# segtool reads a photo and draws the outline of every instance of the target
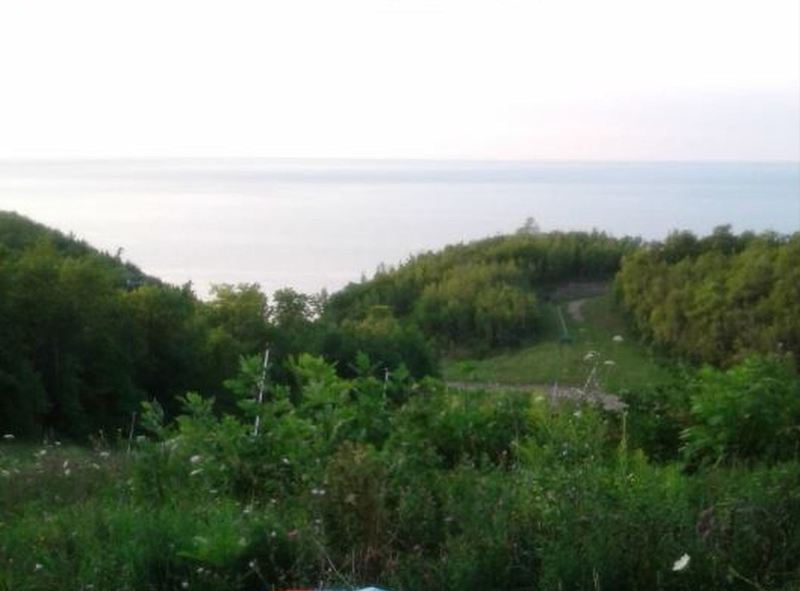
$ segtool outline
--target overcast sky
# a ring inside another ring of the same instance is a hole
[[[0,158],[41,157],[103,157],[236,156],[354,158],[602,159],[697,159],[800,160],[800,2],[796,0],[485,0],[345,0],[225,1],[1,0],[0,5]]]

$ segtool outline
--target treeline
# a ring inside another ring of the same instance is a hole
[[[262,353],[268,345],[278,363],[271,365],[270,380],[287,381],[286,361],[303,351],[321,354],[336,363],[342,375],[354,375],[358,353],[365,352],[377,371],[386,368],[419,376],[436,374],[436,357],[417,327],[401,325],[393,318],[375,312],[364,318],[339,325],[320,319],[326,300],[325,293],[313,296],[282,288],[268,298],[256,284],[214,286],[209,302],[198,300],[190,286],[175,287],[151,278],[129,263],[15,214],[0,212],[0,432],[20,436],[81,439],[104,431],[107,437],[118,436],[112,431],[127,426],[142,400],[157,400],[171,417],[178,409],[177,397],[195,389],[216,397],[222,410],[234,404],[223,382],[238,371],[240,356]]]
[[[608,280],[616,273],[623,255],[632,251],[639,242],[634,239],[616,239],[603,233],[567,232],[537,233],[519,232],[511,236],[502,236],[448,247],[436,253],[430,252],[412,257],[398,268],[380,268],[372,280],[349,286],[332,296],[326,309],[327,316],[338,322],[355,321],[369,317],[374,306],[382,306],[402,322],[418,326],[424,334],[446,349],[455,346],[487,350],[494,347],[514,345],[535,335],[541,307],[535,293],[564,281]]]
[[[752,353],[787,353],[800,360],[800,233],[784,236],[771,233],[734,235],[728,226],[722,226],[703,239],[688,232],[674,232],[663,242],[652,243],[626,256],[616,280],[616,290],[625,307],[629,310],[639,331],[653,342],[680,356],[696,362],[729,365]]]

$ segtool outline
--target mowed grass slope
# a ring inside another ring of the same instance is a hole
[[[448,359],[443,362],[443,374],[446,381],[510,384],[569,385],[582,386],[596,365],[599,383],[610,392],[656,385],[669,379],[667,369],[658,364],[652,353],[629,332],[619,311],[615,310],[611,295],[607,293],[586,299],[581,307],[582,320],[576,320],[568,311],[569,299],[543,305],[543,336],[535,343],[523,348],[504,352],[481,359]],[[561,342],[562,331],[558,314],[560,306],[572,342]],[[614,340],[616,335],[623,337],[621,343]],[[590,352],[595,352],[591,360],[586,360]]]

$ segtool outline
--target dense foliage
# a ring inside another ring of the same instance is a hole
[[[701,239],[688,232],[673,233],[662,243],[653,243],[625,256],[617,280],[617,287],[621,300],[632,315],[638,329],[652,341],[692,360],[724,365],[740,360],[751,353],[789,353],[800,360],[800,234],[781,236],[773,234],[732,234],[728,227],[719,227],[710,235]]]
[[[631,239],[615,239],[603,233],[555,232],[545,234],[521,232],[515,234],[447,247],[439,252],[416,255],[395,269],[381,268],[371,280],[349,286],[331,297],[325,314],[339,323],[346,319],[357,321],[368,316],[374,306],[385,306],[401,321],[419,326],[423,333],[447,348],[455,346],[477,348],[485,351],[494,347],[517,344],[524,339],[535,336],[540,314],[537,292],[546,293],[548,288],[567,281],[609,280],[616,273],[623,255],[631,251],[638,242]]]
[[[441,345],[478,345],[484,349],[514,343],[532,334],[540,315],[534,287],[545,287],[563,279],[609,278],[634,242],[614,240],[600,233],[518,234],[445,249],[442,253],[419,255],[397,270],[378,272],[373,280],[352,286],[329,299],[325,294],[310,296],[286,289],[274,293],[271,303],[256,285],[216,286],[208,303],[197,300],[189,286],[173,287],[147,277],[132,265],[14,214],[0,214],[0,412],[0,429],[22,435],[81,437],[126,426],[141,399],[159,400],[169,416],[177,412],[176,396],[193,389],[217,396],[223,409],[232,405],[221,383],[236,370],[239,356],[262,351],[269,342],[274,357],[284,360],[305,351],[321,354],[337,364],[339,374],[352,377],[358,353],[366,353],[376,369],[407,371],[416,378],[438,373],[434,339]],[[274,365],[271,378],[280,380],[289,376],[284,363]]]
[[[299,390],[272,385],[261,407],[250,396],[259,383],[259,358],[244,359],[239,375],[227,384],[241,399],[237,412],[220,416],[213,412],[213,401],[191,393],[183,397],[183,412],[174,423],[165,422],[159,404],[147,404],[142,425],[148,434],[138,436],[130,454],[103,449],[80,453],[53,447],[33,449],[0,442],[0,588],[19,591],[59,588],[254,590],[325,586],[339,589],[372,582],[398,591],[611,589],[636,590],[796,589],[800,581],[800,463],[770,452],[784,441],[782,434],[762,428],[763,445],[746,451],[738,444],[728,448],[731,456],[748,456],[750,467],[697,465],[689,472],[681,461],[653,462],[629,434],[648,429],[618,415],[583,405],[550,406],[538,392],[462,392],[446,390],[439,382],[391,376],[387,383],[373,376],[365,363],[359,376],[346,380],[320,358],[301,356],[290,368]],[[699,376],[696,406],[720,383],[737,376],[710,369]],[[717,425],[699,409],[685,418],[688,430]],[[755,360],[731,371],[752,372],[771,360]],[[778,412],[783,400],[773,396],[765,413]],[[797,376],[782,377],[796,389]]]

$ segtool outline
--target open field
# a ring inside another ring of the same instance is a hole
[[[550,385],[554,384],[580,386],[585,384],[594,367],[600,386],[613,393],[623,389],[633,389],[659,383],[667,379],[667,370],[658,364],[653,355],[627,329],[621,313],[615,310],[611,295],[607,294],[574,300],[558,300],[543,305],[543,336],[538,342],[519,349],[505,352],[482,359],[444,360],[443,373],[445,380],[453,382],[477,382],[515,385],[528,384]],[[564,343],[558,314],[560,306],[571,341]],[[579,300],[583,302],[578,308],[574,303]],[[615,340],[614,336],[621,336],[623,341]]]

